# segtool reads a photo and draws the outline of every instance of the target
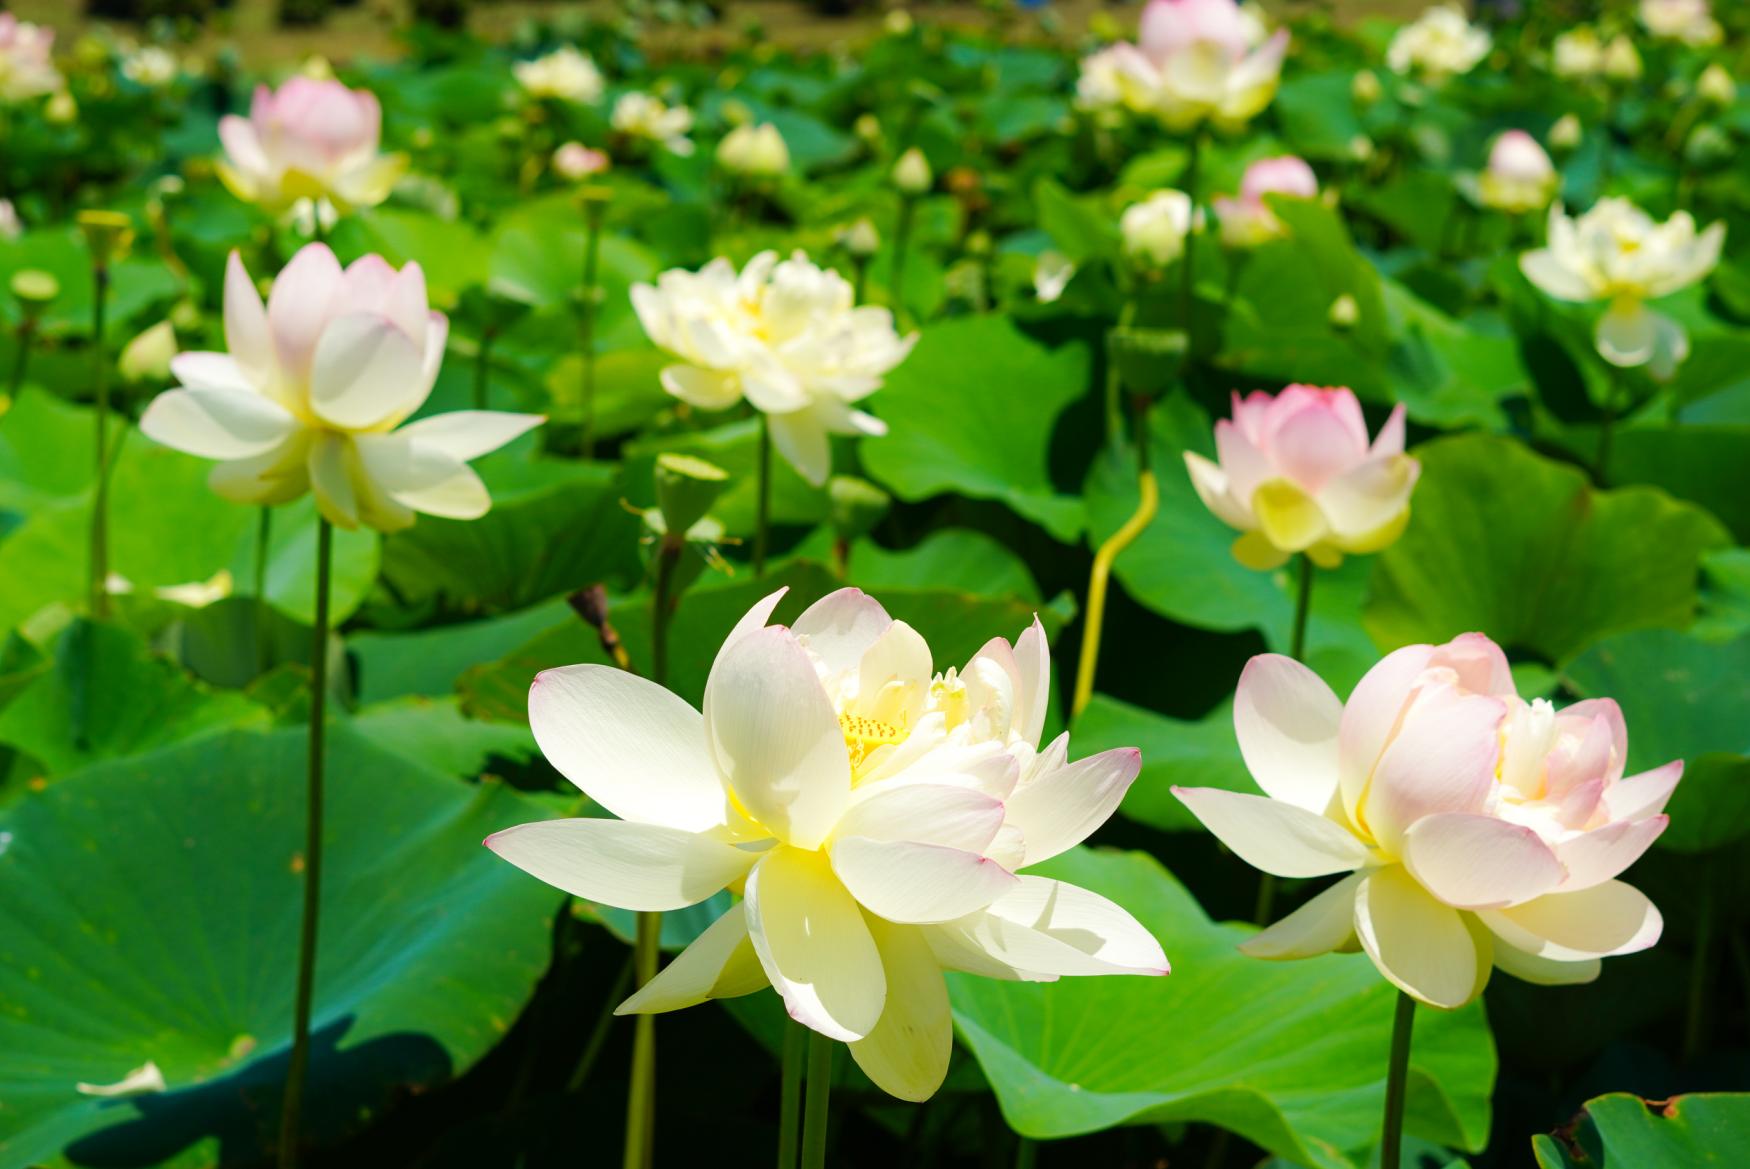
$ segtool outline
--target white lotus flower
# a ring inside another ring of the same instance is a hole
[[[1190,195],[1176,190],[1163,190],[1152,193],[1145,199],[1126,208],[1120,217],[1120,230],[1125,254],[1151,268],[1162,269],[1176,261],[1184,252],[1196,215]]]
[[[1463,10],[1456,5],[1449,4],[1427,9],[1412,23],[1398,30],[1388,47],[1387,64],[1395,72],[1402,74],[1417,73],[1432,83],[1438,83],[1452,76],[1468,73],[1488,54],[1492,40],[1486,30],[1470,24]]]
[[[669,106],[659,98],[642,92],[628,92],[616,101],[610,116],[610,124],[613,130],[628,137],[642,139],[658,145],[676,155],[687,156],[694,152],[694,144],[687,136],[693,125],[693,112],[685,106]]]
[[[961,670],[936,675],[924,639],[858,590],[846,588],[814,604],[789,628],[765,624],[782,593],[761,600],[730,633],[711,668],[701,714],[670,692],[627,672],[591,664],[546,671],[530,689],[530,721],[543,752],[563,774],[619,819],[554,820],[517,826],[487,838],[488,848],[539,878],[586,900],[642,911],[682,909],[729,887],[744,897],[619,1009],[620,1013],[662,1012],[774,986],[793,1019],[845,1043],[860,1066],[884,1091],[912,1101],[930,1097],[945,1075],[953,1038],[943,969],[1034,981],[1093,974],[1165,974],[1168,966],[1158,942],[1123,909],[1087,889],[1018,871],[1076,845],[1109,817],[1138,771],[1139,753],[1125,748],[1067,763],[1067,734],[1037,751],[1049,695],[1049,655],[1038,622],[1014,643],[995,638]]]
[[[425,402],[439,371],[447,339],[448,319],[428,308],[424,276],[416,262],[397,271],[379,256],[368,254],[344,270],[323,243],[301,248],[275,282],[265,309],[237,252],[230,255],[225,286],[224,324],[228,353],[184,352],[170,364],[182,387],[157,396],[140,421],[141,430],[156,441],[199,457],[220,460],[209,481],[219,495],[243,503],[278,504],[312,491],[323,518],[346,529],[366,525],[388,533],[409,527],[417,512],[457,519],[478,518],[491,506],[485,486],[466,463],[503,445],[542,421],[540,416],[466,410],[405,423]]]
[[[163,47],[154,45],[140,48],[126,56],[121,65],[121,71],[126,78],[143,87],[153,89],[165,87],[175,80],[179,72],[179,67],[174,55]]]
[[[716,154],[718,164],[732,174],[753,177],[773,177],[786,173],[790,167],[790,154],[780,131],[771,123],[737,125],[720,141]]]
[[[1640,0],[1639,15],[1641,22],[1655,37],[1678,40],[1692,47],[1704,47],[1719,44],[1723,38],[1723,29],[1711,12],[1708,0]]]
[[[1077,99],[1084,107],[1097,108],[1120,103],[1138,113],[1154,115],[1170,130],[1187,131],[1205,123],[1233,132],[1264,110],[1275,96],[1289,39],[1286,29],[1270,35],[1256,11],[1227,0],[1150,0],[1141,17],[1137,43],[1118,44],[1091,56],[1082,63]]]
[[[9,13],[0,11],[0,103],[17,103],[61,90],[64,81],[52,61],[53,31],[28,22],[21,22]]]
[[[541,57],[516,63],[512,71],[520,86],[532,97],[586,104],[599,100],[603,91],[603,77],[591,58],[572,46],[566,45]]]
[[[785,261],[769,250],[753,257],[739,274],[728,260],[718,258],[697,272],[673,270],[661,274],[655,286],[638,284],[631,289],[632,304],[650,340],[682,361],[661,371],[665,390],[702,410],[723,410],[744,399],[768,416],[773,443],[810,483],[824,484],[831,467],[830,434],[885,435],[885,424],[852,406],[879,389],[885,375],[908,355],[917,335],[900,338],[887,308],[854,305],[853,286],[835,271],[817,266],[800,250]]]
[[[1520,267],[1530,281],[1553,298],[1575,302],[1610,301],[1594,332],[1598,351],[1605,360],[1620,367],[1648,366],[1655,376],[1668,377],[1688,353],[1688,339],[1679,322],[1647,308],[1644,302],[1674,293],[1704,278],[1718,262],[1725,234],[1723,221],[1698,233],[1692,216],[1682,211],[1660,224],[1627,199],[1603,198],[1581,217],[1569,218],[1558,205],[1550,210],[1547,246],[1520,256]]]

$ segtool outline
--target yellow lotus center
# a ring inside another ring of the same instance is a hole
[[[853,771],[859,768],[872,752],[883,746],[896,745],[904,741],[907,733],[902,726],[865,716],[843,712],[839,717],[839,722],[845,741]]]

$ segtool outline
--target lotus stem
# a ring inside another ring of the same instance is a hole
[[[34,339],[36,328],[35,316],[26,316],[18,326],[16,334],[17,347],[9,380],[8,400],[15,403],[22,388],[27,371],[31,345]]]
[[[801,1169],[824,1169],[827,1163],[826,1156],[829,1121],[832,1066],[836,1041],[811,1030],[808,1035],[807,1089],[805,1094],[801,1155]]]
[[[602,221],[607,201],[592,188],[583,199],[585,226],[585,248],[583,274],[583,298],[580,317],[580,339],[582,370],[581,404],[582,416],[580,451],[585,459],[593,457],[595,445],[596,351],[595,337],[599,295],[599,252]]]
[[[607,995],[607,999],[580,1057],[567,1083],[566,1091],[573,1094],[582,1090],[603,1048],[615,1017],[614,1009],[627,993],[634,972],[635,956],[628,956]]]
[[[490,354],[495,330],[488,324],[482,329],[478,344],[476,359],[473,399],[475,410],[485,410],[489,408],[489,388]]]
[[[916,199],[908,194],[902,194],[896,222],[893,244],[894,252],[889,274],[889,293],[895,318],[902,326],[909,325],[909,315],[905,309],[904,280]]]
[[[1136,310],[1135,299],[1127,298],[1122,306],[1117,323],[1107,336],[1107,364],[1105,382],[1105,408],[1108,440],[1114,449],[1121,448],[1125,426],[1122,399],[1122,376],[1116,356],[1118,345],[1118,335],[1133,322]]]
[[[1135,399],[1139,500],[1136,512],[1096,550],[1090,577],[1082,644],[1071,711],[1072,719],[1080,715],[1091,700],[1097,669],[1106,598],[1111,571],[1116,558],[1138,538],[1157,514],[1159,498],[1157,478],[1148,463],[1147,398],[1139,394]]]
[[[1189,197],[1191,208],[1190,222],[1187,228],[1181,268],[1181,318],[1186,331],[1188,346],[1193,324],[1195,263],[1194,265],[1199,183],[1203,133],[1201,129],[1193,133],[1189,143],[1189,153],[1184,175],[1185,194]]]
[[[623,1169],[650,1169],[653,1163],[655,1100],[655,1057],[654,1017],[648,1013],[636,1016],[626,1123],[626,1137]],[[641,987],[651,980],[657,972],[660,943],[660,913],[640,912],[637,916],[637,930],[634,954],[634,986]]]
[[[255,617],[256,672],[258,676],[267,669],[268,649],[267,617],[268,609],[267,576],[270,553],[272,514],[272,507],[264,505],[258,509],[258,522],[256,538],[254,596],[257,602]]]
[[[1379,1163],[1379,1169],[1400,1169],[1402,1135],[1411,1042],[1416,1000],[1407,993],[1399,991],[1393,1023]]]
[[[110,409],[109,376],[104,344],[106,306],[110,281],[108,263],[100,259],[93,266],[94,288],[93,319],[94,383],[96,404],[95,427],[95,491],[90,536],[90,612],[95,619],[107,618],[109,610],[108,582],[108,421]]]
[[[327,685],[327,647],[330,617],[329,600],[332,563],[332,525],[324,518],[318,518],[315,611],[312,646],[304,864],[304,888],[295,998],[292,1048],[283,1097],[278,1158],[280,1169],[295,1169],[299,1161],[302,1101],[308,1066],[318,937],[322,856],[325,713]]]
[[[793,1020],[785,1021],[781,1057],[781,1083],[778,1152],[778,1169],[796,1169],[802,1101],[802,1078],[808,1030]]]
[[[760,429],[757,462],[757,501],[756,526],[753,555],[753,570],[756,578],[764,577],[765,573],[769,535],[770,489],[771,467],[771,443],[769,419],[762,413],[760,417]]]

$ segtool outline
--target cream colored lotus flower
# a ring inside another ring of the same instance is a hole
[[[630,292],[639,320],[652,341],[681,360],[660,373],[666,391],[705,411],[726,409],[745,399],[767,416],[774,445],[811,484],[824,484],[831,468],[830,434],[882,436],[887,430],[879,420],[853,406],[879,389],[885,375],[908,355],[917,335],[900,338],[887,308],[855,305],[852,285],[835,271],[820,268],[799,250],[783,261],[772,251],[754,256],[740,272],[720,257],[696,273],[675,269],[662,274],[655,285],[635,285]]]
[[[1183,255],[1196,216],[1191,198],[1183,192],[1175,190],[1161,190],[1126,208],[1120,217],[1120,231],[1124,253],[1143,266],[1157,270],[1167,267]]]
[[[1705,47],[1719,44],[1723,38],[1723,28],[1713,16],[1708,0],[1641,0],[1639,11],[1640,22],[1656,37],[1676,40],[1693,47]]]
[[[1688,352],[1688,337],[1678,322],[1646,307],[1645,301],[1666,296],[1705,278],[1718,261],[1726,232],[1722,221],[1698,233],[1692,216],[1682,211],[1660,224],[1625,198],[1603,198],[1581,217],[1569,218],[1558,205],[1550,210],[1547,246],[1521,255],[1520,268],[1531,282],[1553,298],[1575,302],[1609,301],[1609,306],[1596,325],[1595,342],[1603,359],[1620,367],[1647,366],[1656,377],[1669,377]]]
[[[1660,937],[1661,916],[1644,895],[1617,879],[1667,826],[1662,810],[1681,774],[1680,761],[1625,779],[1626,727],[1611,699],[1583,701],[1558,711],[1545,701],[1518,698],[1505,655],[1482,634],[1466,634],[1442,646],[1413,645],[1389,654],[1362,678],[1346,706],[1311,670],[1287,657],[1264,654],[1248,663],[1235,696],[1235,731],[1248,768],[1266,796],[1215,789],[1173,789],[1182,802],[1243,861],[1281,877],[1348,876],[1240,947],[1261,959],[1301,958],[1360,945],[1387,980],[1429,1006],[1454,1009],[1480,996],[1493,968],[1538,984],[1578,983],[1596,978],[1602,958],[1648,948]]]
[[[121,63],[121,71],[127,79],[143,87],[153,89],[162,88],[172,83],[179,74],[179,66],[175,57],[171,52],[160,46],[152,45],[139,48],[127,54]]]
[[[885,1091],[910,1101],[929,1098],[945,1077],[953,1037],[943,969],[1032,981],[1096,974],[1165,974],[1168,966],[1158,942],[1122,908],[1088,890],[1018,871],[1076,845],[1109,817],[1138,771],[1139,753],[1125,748],[1067,763],[1067,735],[1037,750],[1049,695],[1049,654],[1038,622],[1013,644],[994,639],[961,670],[937,675],[922,637],[859,591],[846,588],[814,604],[789,628],[766,624],[782,592],[762,600],[730,633],[710,670],[701,713],[663,688],[623,671],[591,664],[548,670],[530,688],[530,720],[537,741],[553,766],[619,819],[554,820],[517,826],[489,837],[485,844],[514,865],[578,897],[642,912],[682,909],[729,887],[743,898],[619,1009],[619,1013],[657,1013],[774,986],[793,1019],[845,1043],[860,1066]]]
[[[1251,248],[1287,234],[1287,227],[1264,201],[1264,195],[1275,194],[1304,199],[1316,198],[1319,193],[1317,178],[1311,167],[1302,159],[1290,155],[1256,160],[1245,170],[1237,197],[1217,197],[1210,201],[1218,219],[1223,245],[1234,248]]]
[[[1552,43],[1551,69],[1554,74],[1565,79],[1590,80],[1602,78],[1619,81],[1633,81],[1641,75],[1643,62],[1629,37],[1618,34],[1606,44],[1592,26],[1582,25],[1558,35]]]
[[[414,262],[397,271],[379,256],[367,255],[343,270],[327,246],[313,243],[300,250],[275,281],[265,309],[237,253],[230,256],[225,285],[224,324],[228,353],[183,352],[170,365],[182,387],[157,396],[140,421],[142,432],[166,446],[218,461],[209,483],[218,494],[238,502],[277,505],[312,490],[322,516],[340,527],[397,531],[413,524],[416,512],[458,519],[478,518],[491,506],[487,490],[466,462],[497,448],[543,421],[540,416],[466,410],[407,422],[429,395],[444,354],[448,325],[444,315],[429,310],[423,273]]]
[[[218,132],[227,156],[215,165],[220,178],[236,197],[278,214],[304,199],[331,204],[338,211],[374,206],[387,198],[408,163],[405,155],[380,153],[381,108],[373,93],[352,90],[337,81],[298,76],[288,80],[276,91],[257,87],[248,119],[229,114],[219,120]]]
[[[790,155],[785,141],[775,125],[769,123],[738,125],[728,133],[719,144],[715,159],[723,169],[733,174],[751,177],[774,177],[786,173],[790,167]]]
[[[1520,214],[1545,208],[1554,196],[1559,183],[1559,177],[1549,156],[1535,138],[1522,130],[1509,130],[1498,136],[1492,145],[1485,170],[1475,177],[1470,192],[1475,200],[1483,206],[1510,214]]]
[[[1217,420],[1215,430],[1218,464],[1190,451],[1184,456],[1193,486],[1206,506],[1220,519],[1243,533],[1233,544],[1233,555],[1247,567],[1270,570],[1300,551],[1322,566],[1334,567],[1345,555],[1378,551],[1396,540],[1408,521],[1410,496],[1421,470],[1418,462],[1404,453],[1404,409],[1397,405],[1370,446],[1360,404],[1350,390],[1293,385],[1274,396],[1259,390],[1245,397],[1233,394],[1233,420]]]
[[[515,63],[513,73],[518,83],[531,97],[583,104],[595,103],[602,96],[604,85],[602,74],[591,58],[574,47],[567,44],[539,58]]]
[[[676,155],[689,156],[694,152],[694,144],[687,136],[693,126],[693,112],[685,106],[669,106],[659,98],[642,92],[629,92],[620,96],[612,110],[609,122],[613,130],[625,136],[650,142]]]
[[[1492,40],[1486,30],[1470,24],[1462,8],[1448,4],[1427,9],[1413,22],[1398,30],[1388,47],[1387,64],[1395,73],[1415,74],[1436,85],[1451,77],[1470,72],[1489,52]]]
[[[28,22],[19,21],[10,13],[0,12],[0,103],[18,103],[61,90],[63,80],[52,60],[53,31]]]
[[[1285,29],[1270,35],[1256,12],[1228,0],[1150,0],[1142,14],[1137,43],[1115,45],[1083,60],[1077,96],[1082,105],[1095,109],[1117,102],[1137,113],[1156,116],[1168,129],[1185,132],[1207,123],[1227,131],[1237,130],[1266,108],[1275,95],[1289,38]]]

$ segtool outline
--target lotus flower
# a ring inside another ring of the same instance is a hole
[[[553,172],[564,180],[576,182],[611,168],[611,161],[605,153],[585,146],[581,142],[572,141],[563,144],[555,150],[550,163]]]
[[[772,177],[784,174],[790,168],[790,157],[787,145],[776,126],[769,123],[739,125],[731,130],[719,144],[716,154],[717,163],[731,174],[753,177]]]
[[[916,335],[900,338],[887,308],[854,305],[853,286],[836,272],[816,266],[800,250],[785,261],[769,250],[753,257],[739,274],[727,260],[718,258],[696,273],[675,269],[662,274],[655,285],[635,285],[631,291],[633,306],[650,340],[682,361],[661,371],[661,383],[669,393],[703,410],[725,410],[744,398],[768,416],[774,445],[811,484],[824,484],[831,467],[830,434],[883,435],[887,429],[878,419],[852,407],[880,387],[883,377],[909,353]]]
[[[439,371],[447,336],[447,318],[428,309],[424,275],[416,262],[397,271],[379,256],[367,255],[343,270],[327,246],[313,243],[300,250],[276,280],[265,309],[237,252],[230,255],[225,284],[224,324],[228,353],[184,352],[170,366],[181,387],[157,396],[141,419],[141,429],[160,444],[217,461],[209,483],[219,495],[243,503],[278,504],[313,490],[322,517],[341,527],[397,531],[413,524],[416,512],[458,519],[478,518],[491,506],[487,490],[466,462],[503,445],[543,420],[538,416],[467,410],[406,422],[424,404]]]
[[[1723,29],[1711,12],[1708,0],[1641,0],[1639,11],[1640,22],[1656,37],[1676,40],[1693,47],[1704,47],[1719,44],[1723,38]]]
[[[229,114],[219,120],[219,135],[227,156],[217,164],[218,173],[229,190],[239,198],[278,214],[304,199],[331,204],[338,211],[374,206],[386,199],[406,166],[405,155],[380,153],[381,109],[376,97],[368,91],[350,89],[337,81],[298,76],[287,81],[275,92],[262,85],[256,89],[248,119]]]
[[[520,62],[513,66],[513,73],[518,83],[531,97],[583,104],[596,102],[603,93],[603,77],[591,58],[568,44],[539,58]]]
[[[1491,41],[1488,31],[1470,24],[1461,8],[1453,3],[1427,9],[1412,23],[1398,30],[1388,47],[1387,64],[1395,72],[1402,74],[1416,73],[1431,83],[1437,84],[1453,76],[1470,72],[1489,52]]]
[[[1692,216],[1682,211],[1660,224],[1626,199],[1612,197],[1602,199],[1578,219],[1567,216],[1559,206],[1551,208],[1546,246],[1520,256],[1520,268],[1528,279],[1548,295],[1569,302],[1609,301],[1609,306],[1596,325],[1595,340],[1600,355],[1611,364],[1623,367],[1647,366],[1656,377],[1668,377],[1688,354],[1688,336],[1678,322],[1646,307],[1644,301],[1669,295],[1704,278],[1718,262],[1726,231],[1722,221],[1698,233]]]
[[[1312,671],[1283,655],[1259,655],[1246,666],[1235,698],[1235,727],[1242,755],[1263,796],[1213,789],[1173,789],[1182,802],[1241,859],[1277,876],[1298,878],[1350,874],[1241,946],[1260,958],[1300,958],[1360,945],[1387,980],[1427,1005],[1454,1009],[1480,996],[1493,967],[1529,981],[1554,985],[1595,979],[1602,958],[1648,948],[1660,937],[1661,915],[1643,894],[1615,878],[1643,853],[1668,823],[1661,811],[1681,775],[1680,761],[1625,779],[1626,725],[1615,702],[1587,700],[1558,711],[1545,701],[1518,698],[1503,651],[1474,632],[1440,646],[1410,645],[1387,656],[1360,680],[1346,707]]]
[[[1119,219],[1124,253],[1148,268],[1163,269],[1183,255],[1196,216],[1190,196],[1181,191],[1165,190],[1155,192],[1143,200],[1126,208]]]
[[[1370,447],[1360,405],[1351,390],[1292,385],[1276,396],[1257,391],[1244,398],[1233,394],[1233,420],[1218,420],[1215,430],[1218,464],[1189,451],[1184,456],[1193,485],[1205,505],[1218,517],[1243,533],[1232,547],[1235,557],[1250,568],[1267,569],[1281,565],[1292,553],[1303,552],[1321,566],[1336,566],[1344,553],[1376,552],[1396,540],[1408,520],[1410,496],[1421,469],[1418,462],[1404,453],[1404,412],[1401,404],[1394,409]]]
[[[1266,194],[1276,194],[1305,199],[1315,198],[1320,193],[1316,176],[1306,161],[1294,156],[1258,159],[1246,169],[1237,198],[1217,197],[1211,201],[1219,221],[1222,242],[1231,248],[1250,248],[1287,234],[1287,228],[1263,200]]]
[[[1236,130],[1265,109],[1275,95],[1289,36],[1285,29],[1269,35],[1255,14],[1230,0],[1149,0],[1141,18],[1138,43],[1115,45],[1084,60],[1078,91],[1082,104],[1096,107],[1116,100],[1136,112],[1155,116],[1170,130],[1187,131],[1207,123],[1228,131]]]
[[[620,1013],[661,1012],[774,986],[793,1019],[847,1044],[860,1067],[883,1089],[906,1100],[926,1100],[943,1081],[952,1043],[944,969],[1039,982],[1070,975],[1167,973],[1161,946],[1127,912],[1094,892],[1018,871],[1078,844],[1110,815],[1140,767],[1138,753],[1124,748],[1067,763],[1067,735],[1037,750],[1049,695],[1049,655],[1038,622],[1013,644],[995,638],[961,670],[936,675],[924,639],[860,591],[846,588],[807,608],[792,628],[766,624],[782,592],[763,599],[730,633],[710,670],[701,714],[662,687],[615,669],[585,664],[546,671],[530,689],[530,719],[538,744],[559,771],[619,819],[552,820],[510,828],[485,841],[497,854],[552,885],[588,900],[645,912],[682,909],[729,887],[744,897],[619,1009]]]
[[[659,98],[642,92],[624,93],[616,102],[610,116],[610,126],[619,134],[653,143],[676,155],[689,156],[694,152],[694,144],[687,136],[693,125],[693,112],[685,106],[669,106]]]
[[[1559,177],[1549,156],[1535,138],[1522,130],[1509,130],[1497,137],[1491,147],[1486,168],[1474,181],[1474,199],[1484,206],[1510,214],[1521,214],[1540,209],[1548,205],[1559,183]]]
[[[11,13],[0,12],[0,103],[18,103],[57,91],[62,87],[62,78],[52,61],[53,31],[28,22],[20,22]]]

